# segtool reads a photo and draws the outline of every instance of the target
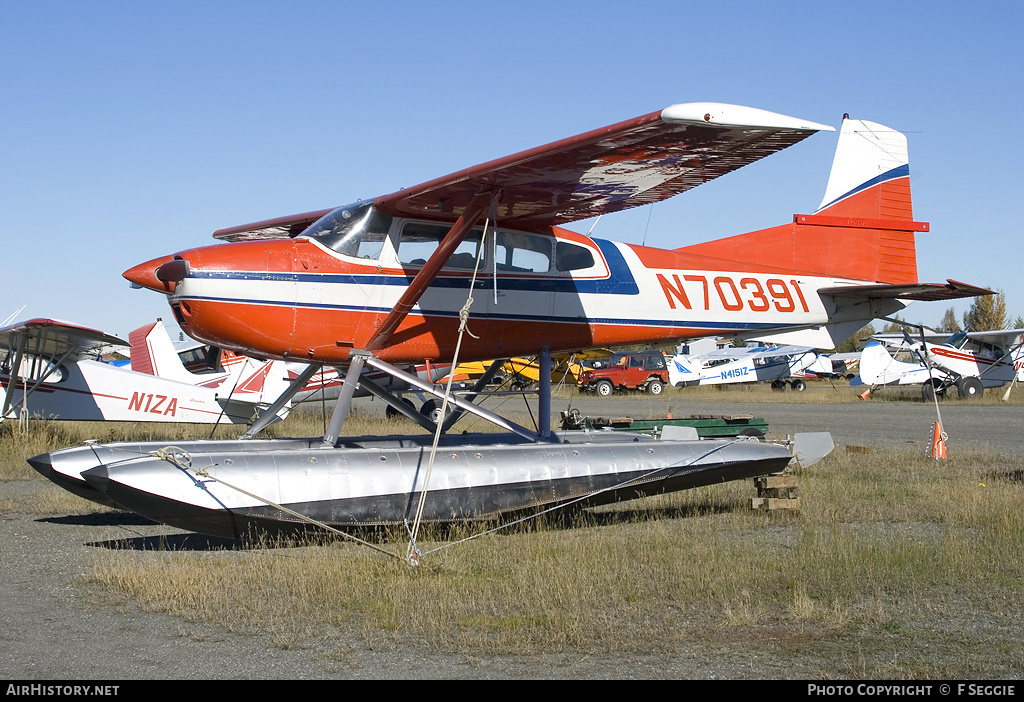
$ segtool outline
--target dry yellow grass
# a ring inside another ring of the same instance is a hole
[[[971,603],[968,619],[992,629],[1023,621],[1019,599],[1024,568],[1024,519],[1019,508],[1021,483],[990,475],[992,465],[1023,467],[1021,460],[977,453],[941,463],[904,450],[874,454],[837,454],[799,475],[804,508],[798,516],[756,514],[747,507],[753,488],[740,482],[647,499],[580,516],[571,524],[533,524],[473,540],[427,555],[418,569],[346,542],[214,553],[104,551],[98,554],[91,578],[150,608],[220,625],[239,633],[268,633],[281,647],[358,632],[367,647],[398,641],[465,653],[557,652],[674,652],[693,640],[731,638],[730,630],[756,637],[770,631],[798,647],[826,639],[853,637],[866,643],[895,629],[935,641],[957,636],[965,602]],[[962,661],[924,661],[898,669],[872,668],[898,678],[943,670],[971,671],[979,662],[971,657]],[[1023,662],[1016,638],[986,630],[990,646],[1010,647],[1015,664]],[[401,554],[405,546],[400,534],[383,544]],[[472,531],[469,525],[445,536],[449,541]],[[424,552],[441,543],[421,542]],[[861,664],[876,657],[868,650]]]
[[[148,609],[221,626],[239,634],[263,634],[283,649],[326,640],[343,652],[355,638],[370,648],[400,643],[468,654],[572,652],[676,654],[690,646],[766,648],[807,661],[830,655],[834,665],[809,674],[888,678],[993,676],[1024,670],[1019,632],[1024,623],[1024,512],[1020,508],[1024,457],[963,449],[944,462],[926,458],[917,450],[900,447],[861,454],[838,452],[799,474],[802,508],[798,515],[753,513],[748,506],[754,490],[748,482],[736,482],[606,507],[563,521],[530,523],[432,552],[479,529],[473,525],[428,533],[419,544],[426,555],[419,569],[348,542],[324,541],[209,552],[98,549],[89,579]],[[2,480],[24,480],[36,474],[23,463],[25,456],[92,439],[206,437],[208,427],[154,427],[141,436],[113,426],[34,423],[25,435],[0,425]],[[314,412],[298,414],[272,431],[294,435],[318,433],[322,419]],[[409,430],[408,423],[382,428],[379,420],[355,416],[345,426],[351,434]],[[403,534],[365,535],[398,554],[405,553]]]

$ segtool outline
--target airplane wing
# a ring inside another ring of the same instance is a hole
[[[900,332],[884,332],[871,335],[870,339],[891,347],[907,347],[906,336]],[[948,332],[935,332],[927,331],[923,334],[925,342],[934,343],[941,343],[947,340],[952,334]],[[911,339],[912,343],[917,344],[922,339],[922,333],[917,330],[907,332]]]
[[[835,128],[753,108],[715,103],[677,104],[656,112],[468,168],[376,199],[373,206],[384,214],[426,218],[454,223],[452,228],[415,277],[365,347],[370,353],[382,348],[477,221],[483,219],[494,205],[501,224],[526,229],[538,229],[664,200],[794,144],[816,132]],[[219,238],[256,238],[297,233],[324,212],[299,215],[221,230],[214,234]]]
[[[1010,346],[1014,346],[1021,342],[1020,338],[1024,333],[1024,329],[1007,329],[1005,330],[994,330],[978,332],[968,332],[966,337],[976,340],[1003,347]]]
[[[755,358],[769,358],[785,356],[796,356],[817,350],[811,347],[794,345],[785,345],[787,346],[767,347],[755,347],[756,351],[750,354],[748,357]]]
[[[707,359],[729,359],[752,358],[773,358],[783,356],[792,356],[799,355],[816,350],[809,346],[787,345],[783,346],[772,346],[728,347],[697,355],[696,358]]]
[[[119,338],[101,331],[51,319],[38,318],[15,323],[0,329],[0,346],[16,349],[24,342],[24,353],[50,358],[61,357],[72,359],[97,351],[105,347],[116,346],[128,347],[129,343]]]
[[[479,192],[490,191],[499,197],[497,216],[501,224],[527,229],[560,224],[661,201],[788,147],[821,130],[835,131],[831,127],[748,107],[710,103],[691,103],[673,105],[666,109],[492,161],[377,198],[374,204],[380,211],[397,216],[425,217],[455,221]]]
[[[280,217],[250,224],[220,229],[213,232],[213,238],[230,242],[266,239],[275,239],[290,238],[298,235],[314,222],[333,210],[327,209],[303,214]]]

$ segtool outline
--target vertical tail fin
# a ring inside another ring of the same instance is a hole
[[[184,382],[195,383],[195,377],[185,369],[167,334],[161,320],[136,329],[129,334],[131,367],[133,371]]]
[[[906,136],[880,124],[846,118],[843,123],[829,181],[822,204],[814,214],[793,216],[793,223],[679,249],[679,253],[696,254],[748,265],[750,270],[781,269],[792,272],[890,284],[918,283],[914,232],[928,231],[928,223],[913,220]]]
[[[845,115],[832,168],[824,198],[816,214],[846,217],[913,221],[909,174],[909,162],[906,136],[901,133],[873,122],[849,119]]]

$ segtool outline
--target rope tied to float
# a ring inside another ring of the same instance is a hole
[[[193,468],[191,456],[187,451],[175,446],[170,446],[149,452],[151,456],[167,461],[200,478],[216,482],[224,486],[292,516],[304,522],[320,528],[354,542],[368,547],[374,550],[398,560],[402,560],[401,556],[329,525],[325,523],[302,514],[261,496],[255,494],[209,473],[207,469],[216,464],[201,468]]]
[[[186,470],[190,470],[192,465],[191,460],[191,455],[183,449],[172,445],[149,452],[149,455],[172,463]],[[184,458],[178,458],[179,455]]]
[[[467,327],[468,320],[473,300],[472,294],[474,289],[486,240],[487,231],[491,221],[488,216],[485,222],[466,301],[459,313],[460,323],[455,350],[452,358],[450,371],[443,398],[439,417],[436,426],[424,479],[411,528],[406,518],[406,527],[409,534],[409,542],[406,559],[411,566],[419,565],[421,553],[416,544],[416,540],[419,530],[442,428],[445,422],[451,393],[451,388],[459,358],[464,333],[468,333],[475,339],[480,338],[470,333]]]

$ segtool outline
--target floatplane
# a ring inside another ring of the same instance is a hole
[[[215,231],[219,244],[157,258],[124,272],[132,284],[165,294],[181,328],[198,341],[248,355],[344,368],[345,379],[324,437],[182,444],[120,443],[69,449],[30,459],[35,467],[63,464],[122,507],[173,526],[236,538],[252,530],[410,523],[411,544],[420,523],[481,519],[574,503],[591,505],[783,471],[794,455],[785,446],[753,440],[714,441],[663,433],[660,438],[551,430],[549,368],[541,368],[538,429],[523,427],[473,402],[504,358],[539,355],[544,367],[553,353],[723,335],[830,348],[876,317],[893,314],[915,300],[946,300],[991,292],[962,283],[924,284],[917,281],[914,235],[929,226],[913,219],[905,136],[875,123],[845,118],[823,206],[777,227],[671,250],[619,243],[570,232],[561,225],[663,200],[740,168],[831,127],[762,110],[714,103],[675,104],[663,110],[492,161],[383,196],[340,207]],[[362,386],[434,433],[430,436],[343,437],[342,429],[353,395]],[[498,358],[465,397],[436,389],[396,366],[426,359],[454,363]],[[366,368],[377,369],[434,395],[454,410],[437,424],[363,379]],[[493,434],[446,434],[464,411],[487,419],[503,430]]]

